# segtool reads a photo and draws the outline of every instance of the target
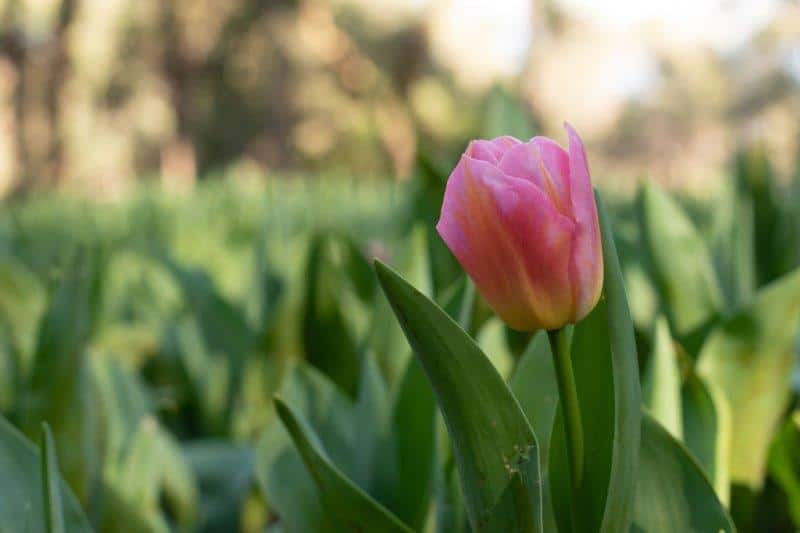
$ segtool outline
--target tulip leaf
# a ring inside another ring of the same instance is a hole
[[[713,207],[712,231],[710,237],[714,260],[722,292],[725,298],[727,309],[732,310],[748,302],[755,295],[757,285],[752,198],[737,187],[736,183],[730,182],[723,185],[723,189]]]
[[[713,484],[719,498],[723,504],[728,505],[730,493],[729,461],[731,432],[731,417],[730,408],[724,396],[714,386],[695,374],[691,374],[683,384],[681,396],[684,443]]]
[[[716,496],[714,490],[688,451],[661,426],[646,414],[642,419],[641,446],[639,470],[637,478],[634,518],[631,531],[636,533],[711,532],[734,532],[735,528],[724,507]]]
[[[797,226],[791,216],[791,203],[785,202],[786,194],[778,186],[778,181],[765,147],[756,145],[737,154],[734,180],[737,190],[737,194],[752,206],[751,230],[753,235],[753,257],[759,286],[768,283],[789,272],[798,264],[798,241]]]
[[[348,240],[336,238],[326,234],[319,234],[312,240],[306,267],[306,285],[302,323],[302,338],[307,360],[326,374],[349,395],[354,398],[357,394],[362,358],[357,320],[364,312],[363,305],[369,297],[369,286],[362,281],[361,268],[366,261],[353,250],[354,244]]]
[[[663,318],[659,318],[656,323],[652,354],[643,381],[643,401],[652,416],[678,440],[682,440],[683,428],[681,402],[681,379],[677,355],[669,330],[669,326]]]
[[[99,304],[103,273],[99,253],[81,248],[69,263],[58,282],[40,322],[29,380],[23,390],[19,419],[21,429],[31,438],[40,434],[42,421],[48,421],[58,445],[57,451],[62,474],[82,502],[88,500],[92,482],[91,473],[97,469],[99,457],[95,432],[98,419],[87,358],[87,345],[94,330]]]
[[[473,530],[479,532],[539,532],[542,528],[540,482],[537,440],[517,401],[490,361],[473,340],[440,308],[382,263],[376,262],[378,278],[413,349],[425,370],[443,414],[453,445],[454,457],[459,473],[467,511]]]
[[[48,424],[45,421],[42,425],[42,434],[40,450],[43,488],[43,501],[45,525],[47,533],[64,533],[66,529],[63,513],[63,507],[58,466],[53,436]]]
[[[654,280],[672,328],[679,338],[690,333],[711,319],[721,307],[721,293],[714,271],[710,253],[691,220],[674,199],[652,184],[646,184],[640,194],[639,205],[643,244],[651,267]]]
[[[271,508],[280,516],[283,529],[286,533],[298,533],[309,531],[329,532],[336,530],[326,518],[319,491],[285,429],[281,424],[271,424],[265,430],[258,444],[256,454],[257,479]],[[300,363],[289,372],[279,392],[280,396],[307,420],[315,429],[330,459],[347,473],[356,471],[352,458],[354,446],[353,415],[354,405],[340,388],[314,367],[305,363]]]
[[[436,408],[435,399],[419,361],[414,357],[409,362],[397,396],[393,412],[393,428],[397,462],[397,473],[396,484],[393,488],[394,500],[391,506],[401,518],[415,530],[422,530],[428,511],[433,489],[434,479],[436,436]]]
[[[90,532],[91,528],[76,498],[56,470],[54,448],[48,443],[43,451],[46,455],[45,460],[40,459],[36,447],[5,419],[0,416],[0,470],[4,473],[0,485],[0,531],[57,531],[57,528],[48,528],[45,523],[46,512],[45,507],[49,505],[50,512],[56,511],[56,501],[60,500],[64,530],[71,532]],[[45,503],[45,478],[47,486],[46,498],[48,503]],[[40,470],[46,464],[46,473]]]
[[[544,531],[555,531],[556,527],[551,498],[548,475],[549,447],[552,429],[558,403],[558,389],[549,341],[545,332],[540,332],[533,337],[517,365],[510,382],[511,388],[533,429],[539,443],[540,463],[542,482],[543,516]]]
[[[786,494],[790,514],[795,526],[800,525],[800,412],[795,411],[784,423],[771,446],[769,457],[769,471],[771,476]]]
[[[395,532],[408,533],[412,531],[380,504],[365,493],[339,471],[327,457],[311,428],[284,402],[277,397],[275,401],[278,414],[296,446],[319,491],[322,503],[328,514],[336,520],[341,530]]]
[[[575,326],[573,337],[572,358],[584,433],[584,463],[583,482],[576,507],[581,510],[581,526],[590,531],[615,532],[628,530],[632,514],[640,444],[641,395],[636,350],[631,319],[611,225],[601,198],[596,196],[602,237],[604,268],[604,285],[599,303],[587,317]],[[565,448],[563,420],[559,411],[554,425],[550,449],[550,480],[556,519],[561,531],[571,531],[569,473]]]
[[[750,304],[724,320],[713,330],[701,348],[698,363],[698,373],[719,388],[730,405],[732,416],[732,434],[730,472],[732,480],[756,489],[761,486],[765,470],[768,449],[773,433],[777,430],[790,396],[790,376],[794,357],[793,348],[800,310],[800,268],[761,289]]]

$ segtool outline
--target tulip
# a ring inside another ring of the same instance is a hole
[[[448,180],[437,230],[492,309],[512,328],[523,331],[554,330],[581,320],[593,309],[599,298],[603,281],[603,263],[597,211],[584,147],[580,138],[571,126],[564,124],[570,141],[568,152],[548,137],[535,137],[526,143],[507,136],[494,139],[472,141]]]

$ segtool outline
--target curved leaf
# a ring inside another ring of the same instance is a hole
[[[318,488],[323,505],[328,513],[338,521],[341,530],[394,532],[407,533],[412,531],[381,505],[365,493],[346,477],[329,461],[312,431],[291,409],[277,397],[275,402],[279,417],[290,434],[306,466],[310,472]]]
[[[533,429],[539,443],[540,464],[542,483],[543,517],[544,531],[557,531],[551,497],[548,467],[550,439],[558,403],[558,389],[550,346],[547,336],[544,332],[540,332],[533,337],[518,363],[510,382],[511,388]]]
[[[733,481],[743,483],[756,490],[762,485],[770,441],[780,422],[790,395],[790,378],[794,355],[794,343],[800,311],[800,268],[760,290],[752,303],[720,323],[711,333],[702,347],[698,362],[698,373],[719,388],[729,403],[732,415],[732,433],[730,473]]]
[[[669,326],[663,318],[658,318],[656,323],[652,354],[643,381],[643,402],[653,417],[660,423],[678,440],[682,440],[683,428],[681,401],[681,380],[676,351],[669,330]]]
[[[581,510],[581,526],[588,531],[617,532],[627,531],[631,520],[640,445],[641,396],[637,357],[632,324],[611,225],[602,200],[598,194],[597,201],[602,237],[605,274],[603,290],[600,301],[591,314],[575,326],[573,337],[572,359],[582,418],[584,437],[584,474],[577,507]],[[570,531],[569,501],[570,489],[562,418],[559,412],[554,425],[550,449],[550,476],[555,514],[561,531]]]
[[[41,472],[40,459],[35,447],[15,428],[0,416],[0,470],[3,474],[0,484],[0,531],[46,531],[44,518],[45,512],[43,505],[43,476]],[[64,530],[71,532],[92,532],[87,519],[72,492],[64,482],[60,480],[60,498],[63,504],[63,515]]]
[[[711,485],[687,450],[662,427],[646,414],[642,419],[642,434],[639,472],[637,478],[634,520],[631,531],[635,533],[673,533],[678,531],[687,533],[734,532],[734,526],[723,506],[717,498]]]
[[[475,531],[541,531],[541,499],[537,441],[529,424],[510,390],[489,360],[471,338],[440,308],[411,286],[387,266],[376,262],[378,278],[412,347],[422,363],[442,411],[452,442],[471,525]]]
[[[44,503],[44,516],[47,533],[63,533],[67,530],[64,521],[62,497],[60,487],[60,479],[54,441],[50,428],[45,421],[42,425],[42,434],[40,450]]]
[[[640,195],[639,202],[643,242],[662,301],[673,329],[679,337],[687,334],[705,323],[719,310],[721,303],[721,293],[714,271],[709,251],[689,218],[675,201],[653,184],[646,184]]]
[[[393,488],[394,500],[391,508],[395,510],[398,516],[416,530],[422,530],[430,505],[434,480],[436,437],[436,406],[434,397],[419,361],[415,358],[410,360],[394,406],[393,417],[393,430],[397,461],[397,473],[396,484]]]
[[[731,417],[730,408],[724,396],[715,387],[693,373],[687,379],[682,388],[682,411],[684,443],[713,484],[719,498],[723,504],[727,505],[730,499],[730,487],[729,464],[731,429]]]

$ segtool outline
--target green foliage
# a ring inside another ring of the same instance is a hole
[[[734,526],[723,505],[717,498],[712,487],[688,451],[684,448],[662,427],[645,415],[642,419],[641,460],[637,481],[636,502],[632,531],[639,532],[671,532],[675,531],[696,532],[736,532]]]
[[[477,531],[511,531],[528,532],[541,531],[541,504],[538,444],[532,430],[512,393],[489,360],[475,343],[446,313],[405,282],[399,275],[381,263],[376,263],[378,278],[416,354],[420,359],[436,396],[453,442],[454,456],[458,467],[466,505],[472,527]]]
[[[73,493],[62,481],[59,475],[49,430],[45,430],[44,445],[38,454],[31,442],[4,419],[0,417],[0,465],[4,474],[0,489],[3,496],[0,500],[0,529],[4,531],[58,531],[60,526],[63,531],[76,532],[90,532],[91,528],[86,517]]]
[[[718,386],[730,404],[733,417],[730,472],[732,479],[755,489],[759,489],[763,482],[769,445],[773,434],[778,428],[791,394],[790,382],[791,370],[795,358],[794,351],[797,324],[800,317],[800,270],[779,279],[760,291],[754,301],[726,319],[714,328],[703,346],[698,363],[699,374]]]
[[[0,486],[0,531],[58,531],[60,515],[65,531],[206,531],[335,532],[356,524],[365,531],[404,530],[443,533],[477,530],[570,531],[569,490],[555,373],[546,334],[511,332],[494,316],[433,229],[451,160],[423,153],[417,179],[407,186],[276,183],[262,194],[210,183],[183,199],[144,195],[125,204],[88,206],[63,199],[38,199],[0,213],[0,411],[10,422],[0,422],[0,462],[7,479]],[[800,528],[795,410],[798,306],[797,199],[754,154],[714,205],[694,204],[648,186],[636,202],[612,198],[600,209],[606,272],[602,302],[575,330],[572,355],[585,431],[586,485],[580,494],[581,526],[600,531],[732,531],[730,515],[741,532]],[[511,125],[510,102],[496,94],[493,120]],[[643,368],[641,402],[649,414],[641,416],[638,365]],[[44,438],[40,456],[28,441]],[[42,437],[42,422],[52,428],[52,438]],[[374,255],[388,265],[372,271]]]
[[[672,327],[679,335],[687,335],[704,324],[716,314],[721,304],[721,297],[709,251],[689,218],[671,198],[652,184],[646,184],[639,196],[639,204],[642,238],[656,284]]]
[[[598,195],[598,208],[602,238],[604,269],[604,284],[600,302],[586,318],[576,325],[573,337],[572,358],[584,432],[584,479],[580,491],[581,527],[588,531],[624,531],[628,529],[633,511],[634,487],[637,474],[640,434],[640,416],[641,394],[632,324],[610,222],[602,201]],[[559,413],[556,418],[550,445],[550,475],[556,517],[560,530],[565,531],[578,525],[571,523],[567,507],[569,488],[564,440],[563,422]]]

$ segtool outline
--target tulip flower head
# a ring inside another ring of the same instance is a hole
[[[569,143],[568,152],[550,138],[537,136],[525,143],[511,137],[472,141],[448,179],[437,230],[490,306],[511,327],[520,331],[551,330],[580,321],[593,309],[599,299],[603,282],[603,261],[597,212],[585,150],[579,135],[567,124]]]

